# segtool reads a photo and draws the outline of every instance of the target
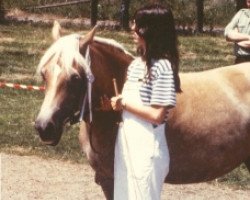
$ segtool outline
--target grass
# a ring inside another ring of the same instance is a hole
[[[36,155],[47,158],[63,159],[81,163],[85,161],[78,144],[78,126],[67,127],[65,132],[58,146],[54,147],[45,146],[41,144],[39,138],[34,129],[34,121],[44,97],[42,92],[35,91],[15,90],[8,88],[0,89],[0,108],[1,112],[0,117],[0,152],[4,152],[13,153],[21,155]],[[52,43],[52,39],[50,35],[50,28],[37,26],[8,24],[6,25],[0,25],[0,81],[27,84],[42,85],[35,75],[36,67],[41,57],[48,46]],[[221,36],[214,37],[206,35],[199,35],[195,36],[180,36],[179,39],[181,62],[180,67],[182,72],[193,71],[199,71],[232,64],[234,59],[232,55],[233,49],[231,44],[225,42],[225,38]],[[248,189],[250,188],[250,176],[244,165],[242,165],[229,174],[218,179],[217,181]],[[103,30],[98,32],[98,35],[109,38],[113,38],[122,43],[130,52],[135,53],[133,48],[131,36],[125,32],[112,32]]]
[[[180,37],[180,43],[181,65],[181,71],[187,72],[190,71],[201,71],[228,65],[232,64],[234,57],[232,56],[233,50],[232,44],[226,42],[224,37],[220,36],[212,37],[208,35],[200,35],[193,37],[195,36]]]

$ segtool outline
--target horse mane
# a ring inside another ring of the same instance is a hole
[[[60,62],[61,66],[65,69],[68,74],[74,69],[72,68],[73,62],[75,62],[79,65],[84,68],[86,65],[87,67],[86,62],[82,55],[80,54],[79,49],[79,40],[80,36],[76,34],[70,34],[72,35],[65,36],[60,38],[47,50],[45,54],[42,58],[39,64],[37,69],[37,73],[41,73],[42,70],[44,66],[48,64],[51,60],[55,60],[56,64]]]
[[[40,61],[40,62],[37,68],[37,74],[41,73],[44,66],[48,64],[51,60],[55,60],[56,63],[60,62],[61,65],[69,75],[72,70],[74,70],[72,67],[74,61],[86,71],[85,66],[86,68],[87,64],[84,58],[80,53],[79,45],[79,41],[81,36],[78,34],[72,34],[70,35],[64,36],[58,39],[46,52]],[[117,51],[122,52],[129,56],[133,57],[123,46],[116,41],[112,39],[108,39],[100,37],[94,37],[94,41],[108,46],[114,50],[115,51]]]
[[[126,50],[123,45],[122,45],[115,40],[107,38],[104,38],[96,36],[94,37],[94,41],[102,44],[106,45],[111,48],[115,51],[119,52],[123,52],[125,54],[129,56],[134,57],[131,53]]]

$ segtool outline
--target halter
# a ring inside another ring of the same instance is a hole
[[[86,74],[88,82],[87,87],[87,92],[84,97],[83,100],[82,109],[81,107],[79,122],[83,121],[84,114],[86,105],[88,99],[89,109],[89,117],[90,123],[91,123],[93,119],[92,108],[92,84],[94,81],[94,76],[91,70],[91,62],[89,46],[87,46],[86,53],[85,52],[86,67]]]

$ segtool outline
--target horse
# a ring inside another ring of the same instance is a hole
[[[42,141],[48,145],[57,145],[60,140],[65,124],[71,121],[80,121],[79,141],[89,163],[95,172],[95,182],[101,186],[106,199],[113,199],[113,168],[115,139],[121,117],[120,113],[102,107],[102,97],[110,98],[116,94],[113,88],[113,80],[116,79],[118,90],[121,91],[126,77],[126,69],[134,57],[116,41],[95,36],[95,28],[85,35],[73,34],[60,37],[60,29],[56,28],[53,32],[56,40],[43,56],[38,66],[37,71],[44,79],[46,86],[45,97],[35,123],[35,127]],[[166,134],[170,155],[170,170],[164,182],[175,184],[195,183],[209,181],[221,176],[236,168],[243,162],[250,172],[250,63],[245,63],[199,72],[179,73],[182,85],[182,92],[177,94],[177,105],[169,113]]]

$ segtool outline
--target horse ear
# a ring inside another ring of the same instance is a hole
[[[87,45],[92,42],[95,35],[96,31],[98,27],[97,24],[93,29],[84,36],[83,35],[80,39],[80,46],[81,50],[83,48]]]
[[[52,37],[54,40],[54,41],[58,40],[61,36],[62,29],[58,21],[54,21],[54,24],[52,30]]]

